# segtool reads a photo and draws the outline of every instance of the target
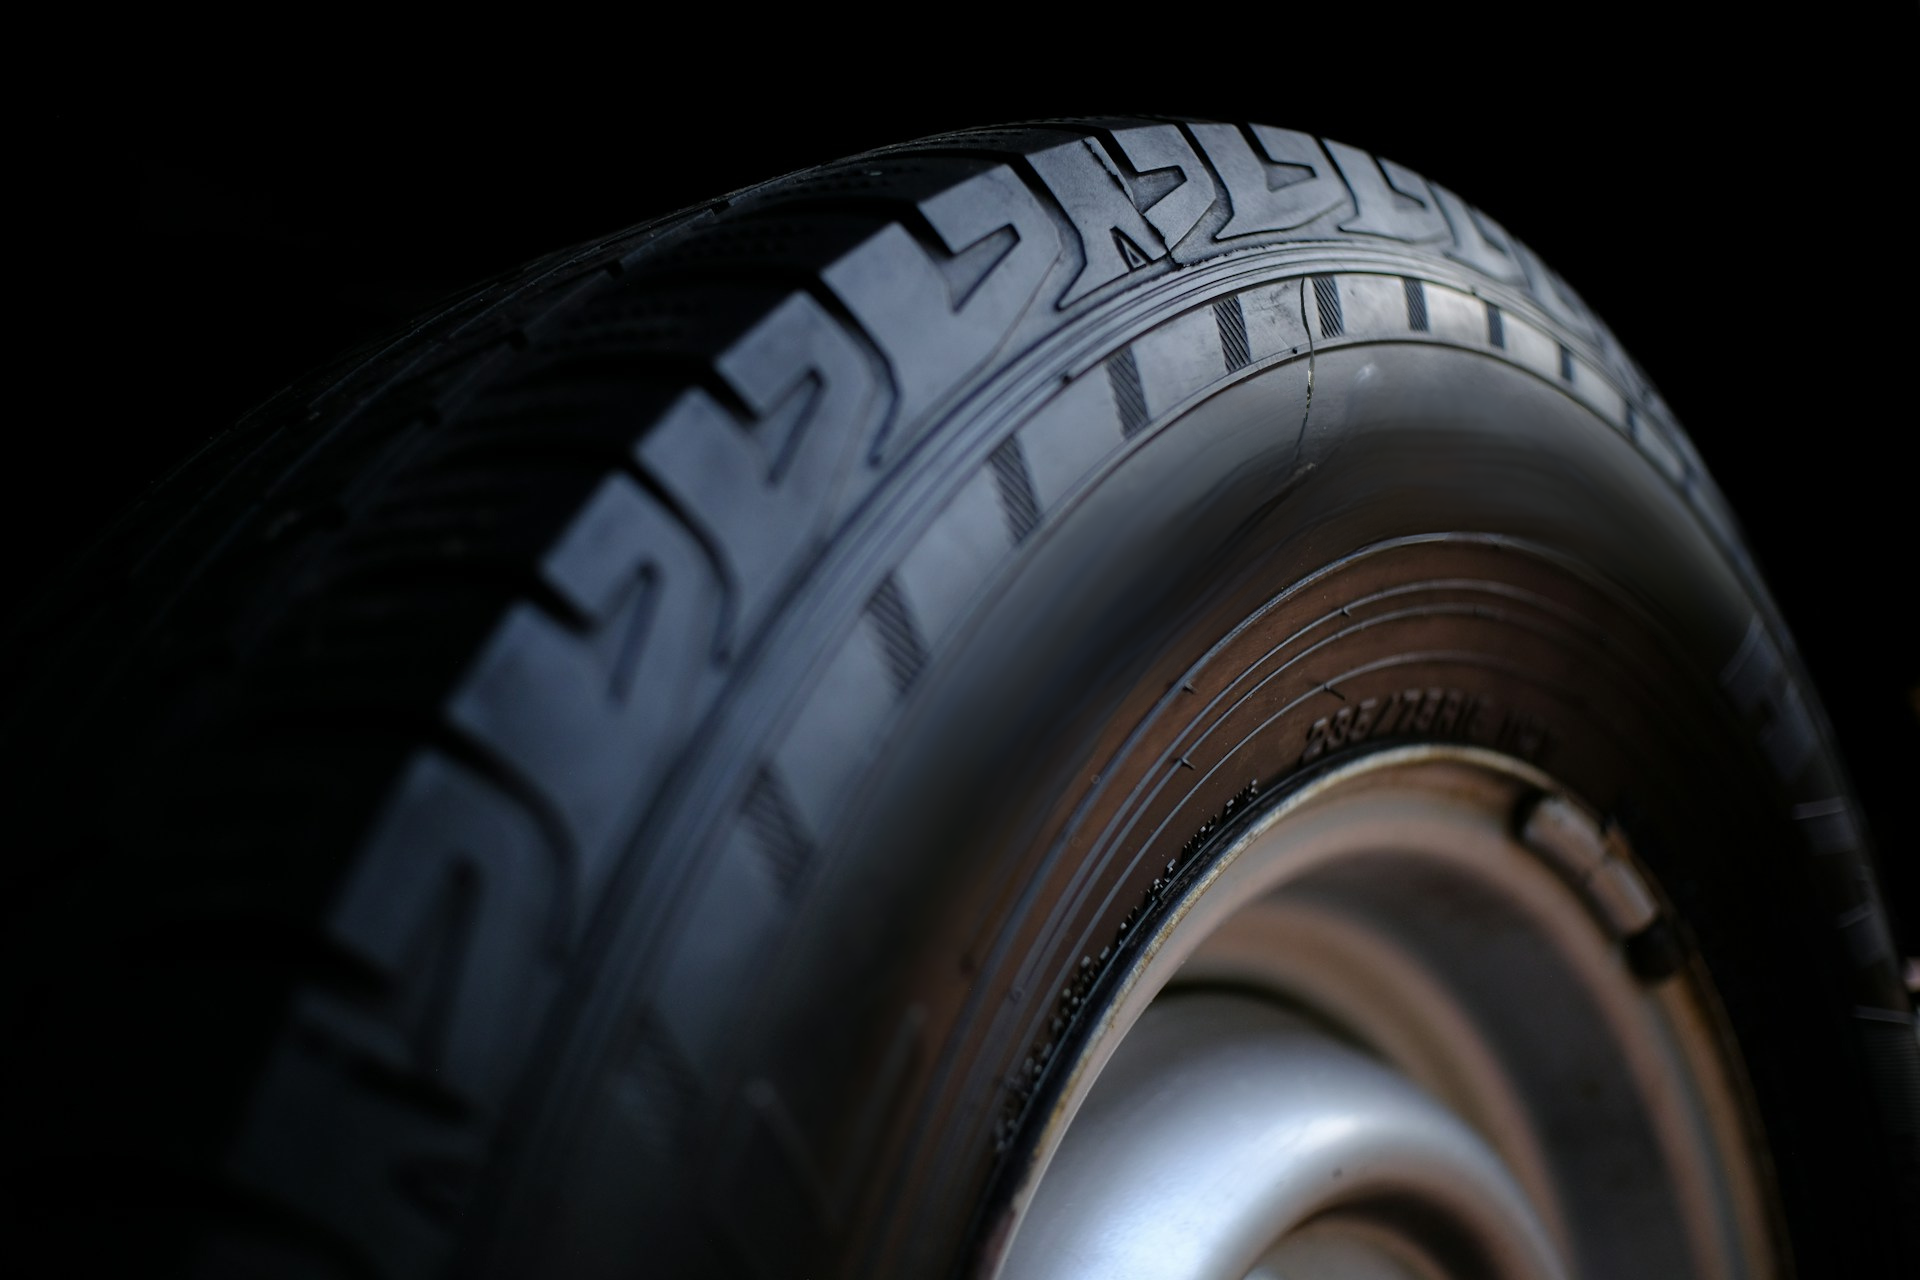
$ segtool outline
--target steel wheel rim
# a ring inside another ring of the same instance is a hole
[[[1091,1276],[1255,1280],[1277,1277],[1772,1275],[1769,1196],[1737,1061],[1727,1050],[1710,987],[1696,965],[1654,982],[1636,975],[1625,946],[1657,919],[1656,891],[1623,842],[1543,773],[1510,757],[1470,748],[1404,747],[1374,753],[1322,775],[1247,823],[1181,894],[1136,952],[1066,1077],[1013,1200],[1014,1231],[987,1271],[1003,1280]]]

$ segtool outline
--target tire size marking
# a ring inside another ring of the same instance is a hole
[[[1531,762],[1539,763],[1551,745],[1551,736],[1542,720],[1518,709],[1499,716],[1490,700],[1455,689],[1435,687],[1415,688],[1382,697],[1371,697],[1341,707],[1335,714],[1317,719],[1309,726],[1299,764],[1307,765],[1329,751],[1375,738],[1398,734],[1487,742]]]

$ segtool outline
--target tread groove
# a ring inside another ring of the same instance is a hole
[[[1407,312],[1408,326],[1410,330],[1418,332],[1429,332],[1430,328],[1424,286],[1420,280],[1408,277],[1402,280]]]
[[[1344,335],[1344,322],[1337,281],[1332,275],[1315,275],[1313,279],[1313,288],[1319,320],[1321,336],[1328,339],[1340,337]]]
[[[1120,414],[1123,436],[1131,440],[1148,422],[1148,411],[1138,365],[1132,349],[1128,346],[1107,359],[1106,366],[1116,405]]]
[[[1249,341],[1241,304],[1237,296],[1227,298],[1214,304],[1213,310],[1220,337],[1227,373],[1237,372],[1251,364]]]
[[[769,767],[763,766],[746,796],[741,809],[743,821],[761,849],[767,866],[784,898],[791,900],[799,895],[814,857],[815,849],[783,785]]]
[[[875,591],[866,610],[880,641],[897,692],[905,695],[926,663],[928,656],[906,601],[894,576],[890,573]]]
[[[1022,543],[1040,523],[1041,516],[1039,503],[1022,445],[1017,433],[1008,437],[990,456],[989,462],[1012,539],[1016,546]]]

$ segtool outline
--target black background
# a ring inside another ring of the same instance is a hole
[[[1210,29],[1108,21],[1107,36],[959,20],[927,10],[832,35],[766,28],[740,11],[648,32],[538,36],[484,58],[441,51],[379,67],[290,41],[244,60],[245,73],[156,59],[146,72],[49,98],[17,132],[23,287],[12,290],[17,353],[4,494],[4,565],[18,597],[57,572],[65,556],[179,457],[310,366],[405,319],[450,291],[530,257],[778,173],[937,130],[1053,115],[1142,112],[1269,121],[1346,140],[1406,163],[1477,202],[1554,264],[1634,353],[1678,413],[1739,515],[1813,673],[1867,806],[1910,955],[1920,950],[1920,642],[1911,616],[1919,541],[1908,451],[1915,324],[1912,71],[1913,21],[1901,13],[1800,15],[1789,30],[1755,26],[1678,51],[1659,12],[1579,11],[1463,41],[1456,23],[1369,10],[1308,34],[1278,11]]]

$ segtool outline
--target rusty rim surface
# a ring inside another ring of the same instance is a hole
[[[1252,820],[1181,896],[1137,954],[1071,1073],[1016,1196],[1017,1228],[989,1271],[1003,1280],[1074,1277],[1234,1280],[1661,1275],[1772,1276],[1765,1175],[1704,975],[1689,967],[1653,982],[1636,975],[1625,944],[1658,920],[1658,893],[1623,841],[1538,769],[1487,750],[1418,746],[1376,752],[1316,779]]]

